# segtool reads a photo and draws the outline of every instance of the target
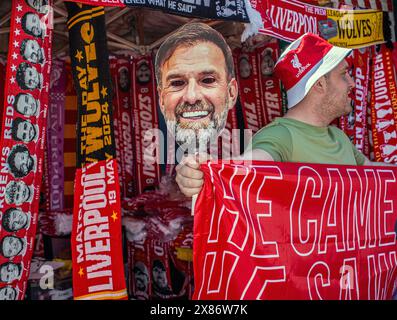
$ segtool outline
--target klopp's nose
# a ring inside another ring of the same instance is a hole
[[[188,85],[186,86],[186,90],[184,96],[184,102],[186,102],[190,104],[194,104],[199,101],[201,100],[201,94],[200,89],[196,82],[197,81],[189,81]]]

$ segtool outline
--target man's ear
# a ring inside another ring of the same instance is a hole
[[[160,86],[157,86],[157,90],[159,99],[160,108],[163,114],[164,114],[165,110],[163,103],[162,92],[162,90]]]
[[[228,90],[229,100],[229,104],[228,108],[229,110],[233,108],[236,103],[238,95],[238,86],[237,82],[235,78],[232,78],[229,83]]]
[[[325,76],[322,76],[315,82],[312,88],[318,93],[322,94],[326,93],[328,86],[328,82]]]

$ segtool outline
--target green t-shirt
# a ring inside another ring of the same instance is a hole
[[[249,149],[260,149],[269,153],[275,161],[288,162],[300,162],[330,164],[363,165],[365,160],[364,155],[357,150],[343,131],[333,126],[323,127],[318,127],[307,124],[297,120],[286,118],[276,118],[274,121],[256,133],[253,138]]]

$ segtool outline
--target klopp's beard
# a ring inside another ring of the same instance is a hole
[[[174,136],[177,143],[196,150],[205,151],[209,143],[215,142],[222,131],[225,128],[228,112],[229,99],[227,95],[221,113],[215,113],[215,107],[212,105],[203,103],[201,101],[193,105],[189,105],[185,104],[177,106],[175,112],[175,120],[166,119],[167,128]],[[198,111],[196,110],[212,112],[209,122],[205,121],[190,121],[186,120],[182,124],[179,120],[183,112],[190,111]]]

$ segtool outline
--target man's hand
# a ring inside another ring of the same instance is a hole
[[[191,197],[194,195],[199,193],[202,187],[203,183],[203,172],[199,169],[200,163],[207,161],[210,157],[206,154],[200,154],[198,155],[189,155],[183,158],[180,164],[176,168],[177,175],[176,176],[176,181],[180,189],[186,196]]]

